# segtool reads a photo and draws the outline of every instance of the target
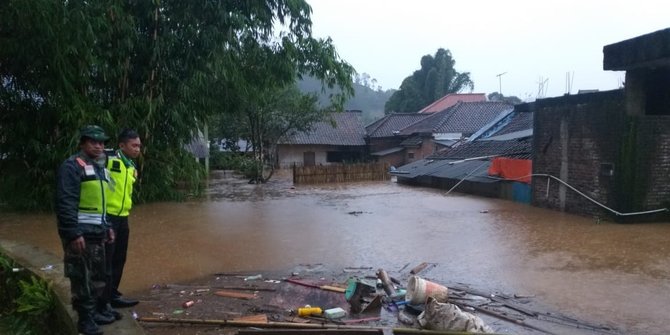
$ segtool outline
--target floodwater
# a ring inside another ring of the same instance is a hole
[[[216,272],[282,271],[299,265],[320,263],[331,269],[362,266],[398,271],[409,263],[411,267],[425,261],[439,264],[424,275],[442,283],[466,283],[483,290],[530,295],[543,306],[590,322],[607,324],[628,333],[645,334],[670,333],[670,223],[623,225],[550,211],[502,200],[462,195],[445,195],[445,191],[400,185],[393,182],[358,183],[318,186],[292,186],[285,176],[279,176],[266,185],[253,185],[219,174],[211,180],[210,191],[205,200],[180,203],[157,203],[137,206],[131,215],[131,236],[129,256],[121,289],[128,295],[145,291],[157,283],[177,283],[209,276]],[[62,255],[53,215],[4,214],[0,219],[0,238],[19,240],[42,247],[58,256]]]

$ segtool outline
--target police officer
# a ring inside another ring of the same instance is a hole
[[[104,143],[108,138],[101,127],[92,125],[83,127],[80,131],[80,152],[66,159],[61,165],[58,171],[56,193],[56,210],[59,235],[61,239],[64,252],[64,274],[70,279],[73,309],[78,313],[78,331],[86,335],[98,335],[103,333],[99,325],[113,322],[115,318],[102,315],[97,310],[99,300],[109,276],[105,267],[105,242],[114,241],[114,232],[106,221],[106,190],[108,186],[108,178],[105,168]]]
[[[110,188],[108,189],[107,206],[108,218],[116,236],[115,242],[107,245],[107,250],[109,258],[109,267],[111,267],[111,282],[105,296],[111,299],[111,306],[118,308],[135,306],[139,302],[134,299],[123,297],[120,291],[118,290],[127,256],[129,233],[128,217],[132,206],[132,199],[133,187],[137,177],[137,170],[133,159],[140,157],[141,141],[138,133],[131,129],[123,129],[118,137],[119,149],[108,154],[107,167],[110,174]]]

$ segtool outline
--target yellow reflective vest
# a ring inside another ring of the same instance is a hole
[[[84,173],[81,181],[78,211],[78,222],[84,224],[100,225],[105,224],[105,194],[108,189],[108,182],[97,173],[94,166],[86,163],[84,160],[78,157],[76,160],[80,167],[84,169]]]
[[[132,205],[132,196],[133,186],[137,176],[137,171],[132,161],[123,156],[123,153],[117,150],[116,154],[108,157],[107,168],[110,175],[110,186],[107,192],[107,214],[117,216],[128,216]]]

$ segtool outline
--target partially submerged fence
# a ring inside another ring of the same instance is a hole
[[[293,167],[293,184],[308,184],[331,183],[363,181],[369,181],[386,180],[390,179],[389,169],[390,165],[387,163],[362,163],[358,164],[342,164],[334,165]]]

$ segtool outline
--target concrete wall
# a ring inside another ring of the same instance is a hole
[[[618,199],[615,193],[616,177],[622,137],[625,131],[626,121],[626,110],[623,90],[612,91],[568,96],[538,100],[529,107],[534,110],[533,174],[549,174],[557,177],[593,198],[611,207],[616,208]],[[532,203],[537,206],[588,215],[603,215],[602,209],[555,181],[551,181],[547,190],[547,178],[534,177],[532,185]],[[601,164],[612,164],[614,173],[610,176]]]
[[[27,271],[36,276],[50,283],[51,287],[57,298],[56,309],[56,317],[62,322],[54,322],[62,325],[63,329],[58,329],[63,333],[77,334],[76,327],[77,316],[71,305],[70,281],[64,276],[63,269],[63,262],[62,258],[46,252],[36,247],[7,240],[0,240],[0,252],[4,254],[18,263]],[[145,334],[144,330],[134,319],[131,314],[132,310],[126,308],[117,310],[123,314],[123,319],[115,322],[109,325],[102,326],[102,330],[107,334],[124,335],[141,335]],[[47,271],[40,269],[47,265],[53,265],[52,269]]]

